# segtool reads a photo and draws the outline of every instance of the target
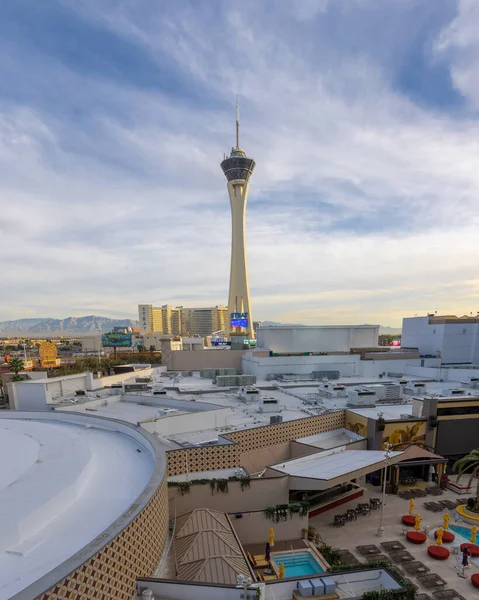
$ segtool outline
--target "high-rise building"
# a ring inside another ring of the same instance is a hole
[[[141,333],[160,333],[165,335],[180,336],[198,335],[207,336],[214,332],[222,331],[226,331],[228,310],[225,306],[190,308],[181,306],[177,307],[166,305],[159,307],[155,307],[151,305],[139,305],[138,309]]]
[[[220,165],[227,179],[227,187],[230,201],[232,218],[232,236],[231,263],[228,308],[228,334],[235,335],[254,337],[253,322],[251,311],[248,278],[246,251],[246,239],[245,235],[246,223],[246,209],[249,187],[249,179],[255,167],[255,162],[252,158],[248,158],[239,145],[239,108],[237,102],[236,113],[236,146],[232,148],[230,156],[225,158]]]

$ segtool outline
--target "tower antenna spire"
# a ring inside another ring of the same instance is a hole
[[[236,148],[239,148],[239,131],[240,122],[239,101],[239,97],[237,94],[236,99]]]

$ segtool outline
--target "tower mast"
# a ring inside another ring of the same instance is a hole
[[[239,96],[237,96],[236,99],[236,148],[238,149],[240,148],[239,141],[239,132],[240,122],[239,101]]]

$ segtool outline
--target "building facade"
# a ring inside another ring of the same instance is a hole
[[[417,348],[421,355],[439,356],[444,364],[479,364],[479,318],[471,316],[439,316],[431,314],[423,317],[403,318],[402,339],[402,348]]]
[[[138,305],[140,328],[143,335],[147,334],[158,333],[163,335],[178,336],[189,336],[198,335],[206,337],[210,335],[214,332],[225,331],[227,324],[228,309],[224,306],[190,308],[181,306],[177,307],[166,305],[159,307],[155,307],[151,305]]]
[[[232,217],[232,232],[231,263],[228,306],[229,318],[229,335],[236,335],[254,338],[253,322],[251,312],[246,252],[246,210],[249,188],[249,179],[255,167],[255,162],[252,158],[248,158],[246,154],[239,146],[239,109],[237,104],[236,131],[236,145],[232,149],[229,157],[225,157],[220,165],[226,177]]]

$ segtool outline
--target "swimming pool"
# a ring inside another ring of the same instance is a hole
[[[449,528],[450,529],[456,533],[463,537],[466,542],[469,542],[472,534],[471,528],[464,527],[464,526],[457,525],[453,524],[455,525],[450,525]]]
[[[278,571],[281,563],[283,563],[285,568],[285,578],[312,575],[324,573],[324,570],[318,562],[311,552],[305,551],[303,552],[279,553],[272,555],[272,559],[275,564]]]

